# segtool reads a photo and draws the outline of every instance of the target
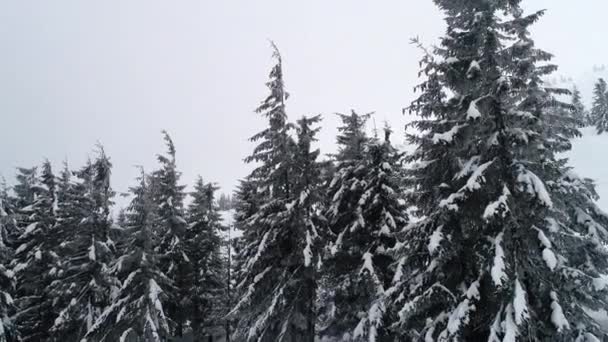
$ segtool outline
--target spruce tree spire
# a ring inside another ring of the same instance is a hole
[[[187,210],[188,228],[186,234],[186,255],[191,262],[185,283],[184,300],[187,304],[187,310],[182,307],[189,314],[194,341],[203,340],[209,333],[208,328],[214,325],[219,325],[220,318],[227,314],[224,299],[226,287],[227,266],[222,257],[221,250],[223,243],[220,232],[226,228],[220,224],[221,219],[215,201],[215,194],[218,188],[212,184],[203,183],[203,179],[199,176],[194,185],[194,190],[191,194],[192,200]]]
[[[408,222],[405,205],[400,187],[403,181],[401,170],[401,156],[390,143],[390,128],[385,127],[385,140],[367,138],[364,131],[364,123],[370,115],[360,116],[354,112],[349,116],[341,116],[344,124],[338,130],[343,133],[337,139],[342,145],[336,159],[336,172],[331,182],[327,196],[331,201],[327,216],[334,238],[331,245],[330,254],[324,262],[322,304],[321,328],[320,335],[327,338],[354,341],[393,341],[396,335],[389,330],[391,319],[387,313],[384,298],[394,276],[393,271],[394,258],[389,252],[395,245],[397,232],[403,229]]]
[[[597,82],[594,89],[593,100],[592,108],[591,113],[592,124],[597,127],[598,134],[608,131],[608,85],[604,79],[600,78]]]
[[[589,113],[588,113],[582,100],[582,96],[580,91],[575,85],[572,90],[572,97],[571,101],[573,108],[573,115],[578,123],[579,127],[583,127],[589,125],[590,121]]]
[[[138,186],[131,188],[133,198],[127,215],[128,225],[125,229],[129,232],[125,254],[120,256],[116,262],[115,267],[116,272],[122,276],[122,284],[113,301],[97,319],[94,325],[90,328],[83,341],[107,342],[114,341],[139,341],[164,342],[171,337],[168,318],[164,311],[164,307],[167,302],[166,289],[170,288],[171,282],[159,268],[159,256],[157,252],[158,238],[154,231],[155,213],[149,178],[142,170]]]
[[[182,337],[187,317],[187,311],[182,309],[185,305],[187,291],[185,278],[189,268],[191,260],[186,257],[185,237],[187,224],[185,217],[183,201],[185,196],[184,185],[179,184],[181,173],[177,170],[176,159],[176,150],[173,142],[167,131],[162,131],[167,148],[167,155],[158,155],[157,158],[161,166],[159,170],[154,171],[151,178],[153,199],[157,209],[157,222],[155,223],[157,232],[160,236],[159,252],[162,256],[161,260],[162,264],[161,268],[165,275],[172,280],[173,286],[165,289],[165,293],[170,299],[166,305],[172,326],[173,334],[178,337]]]
[[[46,288],[51,284],[55,274],[59,260],[54,250],[58,243],[55,233],[57,204],[56,189],[56,180],[50,163],[47,159],[42,166],[40,178],[31,179],[36,173],[27,172],[29,189],[22,188],[25,194],[31,191],[33,203],[25,207],[19,208],[23,220],[19,222],[22,232],[18,239],[14,258],[11,265],[17,279],[16,298],[17,312],[15,316],[17,325],[23,341],[41,341],[50,338],[50,329],[54,321],[53,300]]]
[[[268,127],[251,139],[258,143],[250,157],[245,161],[259,163],[248,179],[255,187],[255,201],[259,206],[253,214],[237,212],[237,216],[244,218],[243,248],[239,250],[238,259],[244,263],[237,289],[241,295],[229,316],[238,322],[236,334],[241,341],[313,341],[314,337],[310,323],[312,301],[309,295],[315,291],[311,279],[313,263],[316,254],[312,241],[315,237],[309,230],[314,221],[310,215],[316,199],[314,182],[304,184],[300,170],[318,166],[310,160],[311,152],[299,150],[298,147],[307,148],[314,137],[314,129],[309,128],[308,123],[299,128],[306,140],[296,144],[288,133],[293,126],[287,123],[285,108],[286,93],[282,77],[282,61],[275,46],[275,63],[270,74],[270,81],[266,84],[271,93],[263,102],[257,111],[268,119]],[[311,171],[310,176],[317,174]]]
[[[95,160],[89,162],[75,173],[76,179],[72,180],[71,173],[66,164],[60,181],[58,195],[58,215],[59,221],[56,234],[60,234],[62,242],[57,249],[61,262],[60,270],[50,288],[51,293],[56,297],[55,305],[58,315],[52,328],[53,336],[59,338],[81,340],[92,326],[111,301],[111,288],[119,286],[118,281],[111,271],[111,264],[115,258],[116,248],[110,236],[111,217],[110,208],[114,194],[110,182],[112,164],[100,145]]]

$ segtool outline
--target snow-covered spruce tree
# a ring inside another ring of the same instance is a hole
[[[128,226],[124,228],[129,232],[126,243],[125,254],[119,257],[114,266],[119,275],[123,275],[122,284],[111,304],[98,318],[83,340],[98,342],[110,341],[131,342],[160,342],[167,341],[170,337],[169,324],[164,309],[167,299],[164,289],[170,287],[170,279],[159,270],[159,256],[155,250],[158,243],[158,239],[153,230],[155,219],[155,210],[148,177],[142,171],[139,181],[139,185],[131,189],[133,196],[127,215]]]
[[[259,144],[245,161],[259,163],[249,178],[256,186],[258,210],[242,224],[244,229],[243,245],[239,252],[239,259],[244,261],[242,276],[237,288],[240,293],[239,300],[229,315],[237,324],[235,334],[238,341],[313,341],[314,336],[308,334],[309,328],[306,322],[309,312],[310,301],[305,295],[311,293],[307,286],[312,263],[308,264],[305,255],[306,241],[300,214],[304,209],[298,202],[300,193],[295,193],[297,174],[294,170],[294,152],[297,147],[290,135],[291,125],[287,123],[285,108],[286,92],[284,88],[281,58],[277,49],[273,45],[276,62],[270,73],[270,80],[267,85],[271,93],[256,110],[268,119],[270,125],[251,139]]]
[[[328,229],[323,239],[330,241],[330,255],[338,252],[337,247],[342,245],[341,233],[347,231],[355,222],[359,222],[356,209],[359,200],[363,192],[363,186],[365,150],[370,140],[365,131],[366,122],[372,114],[359,115],[353,110],[350,115],[338,114],[343,124],[337,128],[339,133],[337,137],[338,152],[333,158],[331,177],[325,199],[326,217],[328,221]],[[339,270],[338,266],[347,270],[357,266],[342,264],[335,256],[324,262],[319,292],[319,334],[323,337],[342,339],[343,335],[347,339],[351,337],[352,332],[359,321],[357,312],[351,311],[340,305],[342,301],[351,302],[359,298],[359,294],[352,293],[348,298],[334,287],[337,282],[352,289],[352,282],[345,283],[339,279],[343,275],[348,279],[347,271]],[[363,251],[354,264],[361,266]]]
[[[52,269],[58,265],[58,258],[54,250],[58,242],[55,232],[56,222],[56,180],[49,161],[45,161],[42,166],[42,171],[39,180],[34,182],[28,180],[34,203],[20,209],[20,214],[23,218],[20,223],[24,225],[21,234],[18,239],[14,258],[11,264],[17,280],[16,297],[17,313],[14,318],[23,341],[46,341],[51,337],[50,332],[55,316],[53,309],[53,299],[47,289],[51,282],[53,275]]]
[[[16,178],[17,184],[13,188],[16,197],[15,206],[17,209],[26,207],[34,203],[35,197],[35,188],[37,181],[37,167],[28,168],[24,168],[18,167],[17,172]]]
[[[447,16],[448,30],[434,54],[425,56],[422,70],[425,80],[419,87],[423,94],[409,108],[422,118],[412,124],[420,133],[408,137],[418,148],[410,159],[417,163],[410,172],[416,181],[413,199],[424,219],[403,231],[403,244],[397,247],[399,259],[394,285],[388,292],[394,300],[389,304],[399,318],[393,328],[404,339],[418,341],[599,341],[604,336],[587,311],[606,307],[604,284],[607,251],[603,246],[606,230],[596,221],[571,222],[571,210],[591,208],[574,204],[572,196],[557,200],[554,189],[561,171],[554,151],[567,146],[548,139],[546,117],[556,129],[559,117],[554,111],[563,109],[552,96],[563,91],[544,88],[540,75],[549,74],[555,67],[544,63],[551,56],[533,47],[533,42],[527,35],[528,28],[541,17],[542,11],[524,17],[518,1],[468,1],[434,0]],[[583,202],[589,198],[577,196]]]
[[[600,78],[595,85],[593,95],[593,100],[591,112],[591,116],[592,124],[596,126],[599,134],[608,131],[608,85],[604,79]]]
[[[244,232],[246,229],[247,223],[250,219],[259,209],[261,201],[261,197],[257,191],[258,187],[250,176],[240,180],[234,195],[235,206],[233,228],[234,230]],[[231,237],[230,247],[232,251],[230,262],[229,284],[228,295],[229,307],[232,307],[238,297],[239,292],[235,289],[236,285],[244,281],[247,275],[245,267],[250,257],[246,253],[245,249],[249,243],[247,241],[252,239],[254,231],[246,238],[242,237]]]
[[[15,286],[15,279],[14,274],[9,267],[9,263],[13,256],[13,252],[9,246],[8,237],[11,230],[15,229],[15,223],[11,201],[8,195],[8,188],[3,180],[0,184],[0,342],[7,342],[18,341],[17,330],[13,321],[14,308],[13,297]]]
[[[585,106],[582,100],[582,96],[580,91],[575,85],[572,91],[571,103],[573,107],[573,117],[577,120],[579,127],[583,127],[590,124],[590,115],[587,111]]]
[[[322,170],[321,164],[318,160],[320,153],[320,149],[313,149],[312,144],[317,141],[316,136],[320,130],[319,123],[322,118],[318,115],[311,117],[303,117],[297,121],[297,146],[294,153],[293,172],[295,177],[293,199],[289,206],[289,212],[294,231],[298,242],[296,250],[302,250],[304,263],[304,274],[300,275],[299,283],[302,303],[298,303],[298,310],[306,323],[306,332],[304,341],[313,341],[316,335],[317,313],[315,301],[317,297],[317,281],[320,262],[321,237],[327,224],[322,212],[323,194],[321,190],[322,180],[321,176]]]
[[[14,240],[18,235],[16,209],[16,198],[9,196],[9,188],[4,178],[0,178],[0,248],[6,248],[10,251],[14,245]],[[3,261],[9,260],[7,259]]]
[[[3,256],[4,261],[2,265],[0,265],[0,342],[15,342],[20,340],[18,332],[13,320],[13,316],[15,310],[12,293],[13,293],[15,285],[15,279],[14,274],[10,269],[5,266],[7,255]],[[7,254],[7,247],[3,246],[0,253]]]
[[[169,299],[166,306],[168,316],[172,325],[172,332],[175,337],[182,337],[184,330],[184,325],[190,315],[188,311],[183,309],[187,307],[186,302],[188,291],[184,278],[188,272],[190,262],[185,253],[185,236],[187,223],[184,217],[184,209],[183,202],[185,195],[184,190],[185,186],[179,184],[181,173],[177,170],[175,154],[176,150],[172,140],[167,132],[162,131],[167,147],[167,155],[158,155],[157,158],[162,167],[152,173],[152,186],[153,198],[157,211],[156,233],[161,237],[159,247],[161,269],[172,282],[173,286],[164,289]]]
[[[213,184],[205,184],[200,176],[194,186],[194,190],[191,194],[193,200],[188,207],[187,214],[188,228],[186,232],[185,252],[190,262],[190,267],[185,283],[185,301],[189,309],[181,308],[189,313],[190,324],[194,340],[201,341],[209,334],[210,327],[219,325],[219,321],[227,312],[226,296],[228,267],[221,253],[223,242],[220,233],[224,228],[221,224],[221,218],[214,200],[217,189]]]
[[[55,295],[58,314],[53,327],[53,336],[64,341],[79,341],[93,325],[97,318],[110,303],[111,287],[119,285],[117,279],[111,274],[110,267],[114,259],[115,245],[109,236],[111,223],[110,208],[114,194],[110,185],[111,163],[100,146],[97,158],[93,163],[89,162],[82,169],[75,173],[78,179],[76,182],[71,181],[69,171],[65,171],[60,184],[58,214],[59,219],[58,230],[62,240],[58,250],[61,260],[61,270],[51,287]]]
[[[326,276],[322,284],[330,289],[326,306],[329,313],[323,320],[330,321],[321,332],[321,336],[342,340],[355,341],[394,341],[394,335],[388,328],[392,320],[386,312],[384,300],[385,292],[390,286],[394,276],[392,266],[395,260],[389,252],[396,244],[396,232],[404,228],[408,222],[405,204],[400,188],[403,181],[401,154],[390,144],[390,129],[386,127],[384,141],[374,138],[365,143],[361,156],[357,159],[342,159],[338,154],[336,175],[330,187],[332,201],[328,215],[337,238],[331,248],[331,254],[324,263]],[[348,146],[344,146],[341,151],[349,151]]]

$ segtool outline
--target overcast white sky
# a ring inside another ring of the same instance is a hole
[[[400,134],[407,117],[401,116],[401,109],[413,99],[412,88],[417,82],[419,51],[408,43],[411,37],[419,36],[427,43],[432,43],[444,30],[441,14],[430,0],[332,0],[286,1],[282,0],[230,1],[90,0],[18,1],[0,0],[0,172],[12,181],[15,167],[39,164],[45,156],[58,165],[66,157],[73,167],[80,167],[98,140],[103,143],[115,166],[113,183],[116,190],[124,192],[137,173],[132,165],[143,165],[149,170],[155,167],[155,154],[164,150],[160,132],[163,128],[170,132],[177,146],[179,166],[187,184],[199,173],[208,181],[216,181],[228,191],[250,170],[242,161],[252,148],[246,139],[263,127],[264,121],[252,111],[267,92],[264,86],[271,61],[268,39],[273,39],[281,49],[285,63],[287,88],[292,95],[288,109],[292,120],[302,115],[325,114],[321,144],[324,152],[332,151],[336,122],[333,112],[347,112],[352,108],[362,112],[376,111],[377,126],[387,119]],[[562,73],[577,78],[587,73],[594,65],[608,62],[608,48],[605,43],[605,15],[608,11],[608,2],[597,0],[526,0],[527,10],[548,9],[547,16],[535,27],[535,37],[538,45],[556,54]]]

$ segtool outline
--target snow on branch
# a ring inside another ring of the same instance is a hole
[[[449,131],[442,133],[437,133],[433,134],[432,140],[433,144],[437,144],[442,142],[450,144],[449,143],[453,142],[455,135],[463,128],[467,126],[468,125],[456,125],[449,130]]]
[[[550,295],[552,300],[551,307],[552,310],[551,319],[552,322],[559,332],[561,332],[570,328],[569,322],[567,320],[565,316],[562,308],[558,301],[556,292],[552,291]]]
[[[507,204],[508,199],[511,194],[509,190],[506,185],[503,188],[502,193],[497,200],[488,204],[484,211],[483,217],[485,220],[489,220],[495,216],[500,215],[503,219],[509,211],[508,202]]]
[[[484,174],[487,169],[494,163],[494,159],[476,167],[464,186],[455,193],[452,193],[447,199],[441,200],[439,206],[442,207],[446,207],[451,210],[457,210],[458,206],[455,202],[460,199],[462,199],[465,195],[481,188],[482,184],[485,180]]]
[[[253,280],[249,286],[247,291],[227,316],[233,315],[241,309],[245,305],[249,303],[254,292],[255,292],[256,286],[273,267],[269,266],[254,277]]]
[[[494,241],[495,249],[495,255],[493,265],[491,269],[491,276],[494,283],[497,287],[502,286],[504,279],[507,277],[505,273],[505,261],[504,263],[505,254],[503,249],[501,245],[503,239],[504,233],[500,232]]]
[[[534,196],[545,206],[549,208],[553,208],[553,204],[550,196],[543,182],[537,175],[530,171],[526,169],[523,165],[519,165],[519,174],[517,180],[525,191]]]

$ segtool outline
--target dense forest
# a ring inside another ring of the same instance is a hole
[[[410,341],[557,341],[596,342],[608,340],[608,329],[597,318],[608,314],[608,215],[596,205],[595,183],[576,174],[564,156],[582,126],[596,126],[598,134],[608,134],[608,86],[602,78],[596,82],[592,107],[587,111],[579,90],[551,86],[546,81],[556,70],[551,54],[537,47],[529,31],[545,12],[524,14],[520,0],[434,0],[444,13],[448,28],[437,47],[427,48],[415,40],[422,52],[417,97],[403,112],[416,118],[406,127],[367,130],[372,113],[336,114],[342,122],[336,134],[337,153],[325,156],[316,144],[323,117],[319,115],[290,120],[283,64],[278,48],[272,43],[273,63],[266,85],[268,92],[255,111],[267,126],[249,138],[255,147],[244,161],[254,167],[233,194],[221,194],[214,182],[200,178],[188,186],[181,181],[177,149],[167,131],[162,133],[167,150],[158,153],[156,169],[142,170],[129,191],[130,204],[123,209],[114,204],[117,195],[111,186],[112,162],[101,145],[96,147],[93,157],[81,167],[51,165],[48,160],[38,166],[18,168],[14,182],[0,186],[0,342],[27,341],[131,341],[221,341],[272,342],[356,341],[379,342]],[[391,138],[404,132],[413,152],[407,153],[393,144]],[[234,216],[230,223],[221,218],[227,213]],[[234,229],[242,233],[237,237],[227,234]]]

